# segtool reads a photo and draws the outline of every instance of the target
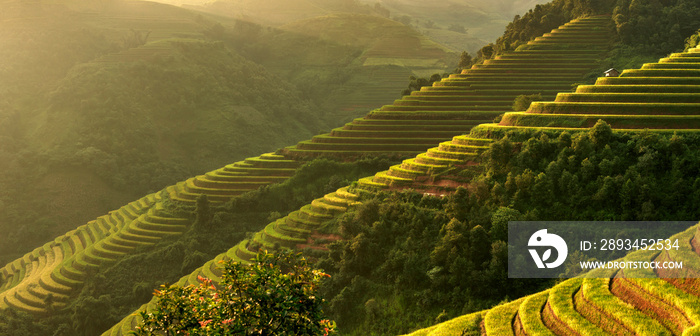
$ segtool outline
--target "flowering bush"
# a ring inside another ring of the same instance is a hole
[[[309,335],[328,335],[334,332],[335,323],[324,318],[321,308],[323,300],[314,294],[321,279],[330,276],[318,270],[312,269],[301,255],[284,252],[273,254],[261,251],[249,266],[230,261],[223,262],[223,273],[220,283],[216,284],[209,279],[199,276],[199,286],[191,285],[184,287],[164,285],[154,293],[158,299],[156,308],[149,312],[140,313],[143,319],[134,335]]]

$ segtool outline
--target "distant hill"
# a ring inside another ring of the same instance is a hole
[[[348,14],[344,13],[324,16],[298,21],[282,26],[282,29],[306,35],[341,44],[360,48],[364,51],[359,60],[364,65],[398,65],[414,69],[438,72],[443,71],[449,66],[448,61],[454,61],[454,57],[448,58],[450,50],[432,41],[412,28],[395,21],[376,16],[357,14]]]
[[[517,15],[521,15],[538,4],[548,2],[541,0],[500,0],[496,1],[476,0],[451,0],[447,1],[431,0],[427,1],[407,0],[331,0],[327,1],[315,0],[293,0],[289,1],[273,0],[254,1],[250,0],[217,0],[202,4],[192,2],[188,4],[201,6],[203,10],[272,26],[281,26],[292,22],[341,12],[346,13],[372,14],[389,18],[409,24],[425,33],[424,28],[433,33],[427,35],[457,51],[467,50],[473,52],[479,47],[463,48],[463,42],[455,42],[454,38],[435,33],[434,29],[448,31],[451,26],[463,26],[467,31],[462,34],[462,40],[472,40],[474,44],[483,45],[485,41],[494,40],[503,33],[505,26]],[[187,0],[163,0],[163,2],[180,4]]]
[[[428,77],[436,73],[441,74],[452,71],[457,63],[458,54],[432,41],[412,28],[392,20],[374,15],[351,13],[335,13],[297,21],[275,28],[267,27],[251,22],[238,20],[232,27],[224,27],[221,40],[233,43],[242,54],[291,82],[296,83],[304,98],[313,100],[321,109],[328,124],[339,125],[382,105],[388,100],[399,98],[401,90],[407,87],[410,75]]]
[[[416,0],[381,0],[377,2],[391,11],[391,17],[409,16],[416,26],[424,28],[430,28],[426,23],[433,22],[435,26],[448,31],[450,26],[461,26],[465,28],[468,36],[485,41],[493,41],[502,34],[505,27],[512,20],[515,15],[521,15],[538,4],[545,3],[549,1],[537,0],[449,0],[445,1],[437,0],[420,1]],[[446,40],[430,35],[439,42],[449,44]],[[365,1],[371,3],[372,1]]]
[[[370,7],[363,5],[356,1],[348,0],[215,0],[202,5],[202,9],[208,11],[244,20],[272,26],[279,26],[296,21],[340,12],[368,14],[374,11]]]

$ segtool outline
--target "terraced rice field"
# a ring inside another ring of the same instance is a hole
[[[275,250],[281,247],[292,248],[303,248],[309,246],[317,248],[324,248],[323,246],[315,243],[312,234],[315,230],[319,229],[325,221],[357,204],[358,195],[348,192],[345,187],[316,200],[297,211],[291,213],[287,216],[271,223],[263,230],[254,235],[252,239],[243,241],[218,256],[193,272],[189,275],[182,278],[177,284],[182,286],[199,284],[199,277],[204,277],[219,282],[221,274],[217,267],[222,260],[233,260],[244,263],[252,259],[260,249]],[[140,318],[137,314],[131,314],[118,324],[103,334],[103,336],[112,336],[129,335],[137,324]],[[141,307],[139,311],[146,310],[154,305],[156,301],[152,301]]]
[[[471,138],[467,135],[459,135],[448,141],[440,143],[438,147],[431,148],[413,158],[404,160],[401,164],[393,166],[387,171],[378,173],[374,176],[361,179],[358,183],[363,190],[371,191],[388,188],[413,188],[417,190],[425,189],[421,183],[434,176],[448,172],[453,168],[462,168],[476,161],[481,152],[487,149],[491,139],[477,139]]]
[[[696,48],[684,53],[675,53],[654,63],[645,64],[641,69],[632,69],[624,70],[619,77],[600,77],[594,85],[582,85],[573,93],[559,93],[553,102],[534,102],[527,111],[506,114],[498,125],[493,124],[479,126],[482,133],[499,133],[502,129],[510,127],[545,127],[549,129],[576,129],[592,127],[599,119],[604,120],[614,128],[627,130],[650,129],[661,129],[671,131],[687,131],[700,128],[700,60],[700,49]]]
[[[301,160],[324,155],[334,155],[345,158],[369,154],[376,155],[384,154],[405,157],[415,156],[440,142],[448,141],[455,136],[467,133],[476,125],[492,121],[497,116],[511,110],[514,99],[521,94],[542,94],[545,99],[553,99],[558,92],[570,90],[571,85],[594,67],[607,50],[610,33],[610,17],[591,17],[572,21],[529,43],[525,49],[500,56],[442,80],[402,98],[390,105],[386,105],[327,134],[320,135],[280,151],[287,157]],[[434,139],[432,143],[424,139]]]
[[[75,229],[40,247],[0,269],[2,275],[0,285],[0,309],[12,308],[38,314],[43,314],[66,305],[73,291],[85,281],[89,272],[128,253],[139,246],[150,245],[166,236],[179,234],[184,231],[189,223],[188,219],[171,217],[164,213],[160,202],[160,195],[152,194]]]
[[[260,156],[246,159],[226,166],[206,174],[194,177],[166,189],[172,200],[190,203],[194,203],[199,195],[207,195],[209,200],[216,203],[224,202],[234,197],[249,191],[257,189],[262,186],[283,181],[292,176],[298,167],[302,165],[301,161],[287,159],[284,156],[272,153],[268,153]]]
[[[700,281],[683,277],[689,274],[658,273],[657,275],[677,278],[640,278],[654,275],[652,270],[609,270],[590,275],[596,277],[576,278],[567,280],[546,291],[472,315],[468,315],[443,323],[449,326],[457,321],[484,318],[481,328],[472,323],[446,333],[437,333],[442,324],[414,332],[411,336],[446,335],[462,335],[462,331],[482,335],[670,335],[700,335]],[[700,269],[700,252],[693,248],[700,237],[700,223],[672,237],[682,242],[684,253],[645,251],[635,252],[624,258],[629,260],[684,261],[684,272],[691,272],[694,277]]]
[[[389,155],[395,157],[411,157],[429,150],[399,168],[395,168],[375,182],[387,185],[406,182],[411,178],[430,172],[434,173],[468,158],[474,158],[485,145],[478,141],[476,146],[457,139],[450,141],[453,137],[467,133],[476,125],[492,121],[494,117],[510,110],[514,99],[521,94],[543,93],[544,97],[554,98],[556,92],[567,90],[590,69],[607,50],[609,17],[594,17],[572,21],[543,37],[541,41],[533,41],[531,49],[507,54],[441,81],[385,106],[332,131],[278,151],[247,159],[180,183],[168,189],[172,199],[192,203],[200,194],[206,194],[212,202],[224,202],[233,197],[267,184],[279,182],[293,175],[295,169],[305,161],[320,156],[334,157],[346,160],[368,155]],[[574,42],[580,48],[576,50],[565,49]],[[541,58],[550,60],[554,62],[543,64]],[[430,149],[441,142],[441,147]]]

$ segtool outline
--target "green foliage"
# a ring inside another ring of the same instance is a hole
[[[211,207],[207,195],[202,194],[196,198],[195,216],[196,214],[194,225],[203,227],[205,228],[210,226],[212,221],[213,216],[211,212]]]
[[[505,243],[494,243],[486,228],[491,226],[488,212],[482,211],[474,195],[462,188],[455,195],[440,198],[409,192],[377,195],[353,211],[338,218],[338,229],[347,239],[333,244],[328,259],[320,260],[318,266],[327,268],[334,276],[324,288],[325,296],[330,297],[330,311],[344,333],[355,334],[367,333],[390,334],[403,333],[455,314],[472,312],[495,303],[493,297],[501,297],[507,292],[524,285],[504,284],[501,267],[505,267]],[[371,298],[381,313],[382,323],[368,323],[367,303]],[[496,282],[499,286],[487,286]]]
[[[495,240],[507,241],[508,227],[508,222],[513,221],[518,221],[522,219],[522,214],[517,210],[506,207],[499,207],[493,214],[491,218],[491,227],[490,236]],[[495,197],[503,195],[501,190],[495,192]],[[495,185],[501,185],[499,184],[494,185],[494,190],[498,190]]]
[[[586,16],[609,13],[612,7],[612,1],[602,0],[587,1],[583,0],[556,0],[546,4],[537,5],[523,16],[516,16],[512,22],[507,25],[506,30],[502,36],[498,38],[495,44],[484,47],[498,52],[511,51],[533,39],[558,27],[573,19]],[[484,52],[482,59],[489,59],[491,52]]]
[[[559,135],[543,133],[533,134],[534,138],[525,141],[517,155],[496,144],[492,145],[491,153],[486,157],[498,157],[502,155],[509,157],[511,170],[490,165],[488,175],[495,179],[490,183],[494,188],[497,181],[505,186],[505,201],[514,209],[531,214],[536,210],[538,216],[544,216],[548,219],[567,219],[572,212],[583,218],[630,220],[691,218],[695,211],[680,194],[695,194],[691,187],[695,180],[694,174],[700,169],[700,162],[691,154],[698,145],[698,138],[696,134],[673,135],[663,135],[646,132],[639,134],[614,133],[605,122],[600,122],[589,131],[572,135],[565,132]]]
[[[685,40],[685,47],[684,51],[687,51],[692,48],[697,47],[700,43],[700,30],[697,31],[697,32],[689,37]]]
[[[638,67],[645,61],[654,60],[671,52],[683,49],[684,41],[689,44],[695,43],[692,37],[686,41],[685,40],[695,32],[700,22],[700,6],[695,0],[620,0],[616,1],[598,0],[593,1],[577,0],[556,0],[546,4],[537,5],[523,16],[517,16],[508,25],[503,35],[497,39],[496,43],[485,46],[478,52],[475,64],[504,52],[516,50],[520,46],[537,37],[573,19],[592,15],[611,14],[618,37],[611,36],[611,42],[622,42],[615,46],[608,57],[601,62],[601,66],[586,76],[586,82],[594,79],[610,68],[625,69]]]
[[[682,49],[684,40],[696,31],[699,23],[700,9],[700,4],[693,0],[671,0],[667,1],[651,0],[618,0],[612,13],[620,40],[626,44],[641,47],[646,52],[659,56],[668,53],[669,51]]]
[[[439,82],[443,77],[439,74],[434,74],[428,78],[424,78],[420,77],[410,76],[410,81],[407,89],[402,90],[402,95],[410,95],[411,92],[420,90],[422,87],[431,86],[436,82]]]
[[[609,53],[605,59],[601,60],[600,65],[585,76],[584,82],[591,82],[603,75],[603,72],[611,68],[615,68],[619,70],[640,68],[644,63],[653,62],[670,53],[682,50],[685,42],[685,49],[697,43],[697,37],[690,36],[696,31],[699,23],[700,7],[697,2],[690,0],[671,0],[667,1],[649,0],[620,0],[615,3],[611,13],[620,42]]]
[[[700,214],[696,205],[700,197],[699,185],[700,159],[695,154],[700,148],[700,136],[692,133],[674,135],[645,132],[634,134],[613,132],[609,125],[601,121],[588,131],[575,133],[547,131],[511,131],[503,138],[494,142],[483,156],[482,171],[472,178],[469,188],[458,188],[454,194],[439,198],[412,192],[377,194],[360,206],[336,219],[338,230],[346,239],[333,244],[327,258],[320,258],[318,265],[334,275],[323,289],[325,297],[330,298],[330,311],[342,332],[353,335],[372,333],[385,335],[403,333],[433,324],[443,311],[450,317],[476,311],[509,297],[520,297],[552,285],[548,280],[508,279],[507,274],[507,222],[514,220],[695,220]],[[368,324],[367,303],[371,299],[380,312],[383,324]]]
[[[468,52],[464,51],[460,54],[460,59],[458,65],[458,70],[461,69],[466,69],[470,68],[473,63],[473,61],[472,57]]]
[[[105,319],[102,317],[111,315],[113,309],[110,305],[111,298],[107,295],[104,295],[99,297],[94,297],[90,296],[85,298],[73,307],[71,316],[72,326],[76,333],[76,335],[82,335],[86,336],[93,335],[93,330],[104,330],[111,327],[109,319]]]
[[[284,251],[275,254],[259,253],[249,266],[230,261],[224,263],[220,282],[214,286],[211,280],[200,277],[200,286],[161,286],[155,295],[157,299],[156,307],[151,311],[141,313],[143,320],[136,330],[135,335],[174,335],[184,333],[192,335],[328,335],[333,332],[334,324],[324,317],[321,307],[324,300],[315,294],[321,281],[328,274],[312,269],[306,260],[299,255]]]
[[[35,317],[25,313],[16,311],[11,309],[6,309],[0,316],[0,334],[5,335],[22,336],[49,335],[53,331],[47,327],[45,320],[37,320]]]
[[[515,99],[512,107],[513,111],[523,111],[527,110],[530,105],[533,101],[541,101],[543,100],[542,96],[539,92],[538,94],[522,95],[517,96]]]

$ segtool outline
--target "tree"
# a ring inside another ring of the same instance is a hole
[[[609,142],[612,138],[612,129],[610,125],[603,120],[599,119],[594,126],[590,129],[588,133],[591,140],[596,146],[602,147]]]
[[[414,76],[410,76],[409,79],[410,81],[407,89],[402,90],[402,95],[410,95],[411,92],[420,90],[422,87],[431,86],[433,85],[433,83],[441,81],[442,77],[441,75],[436,73],[429,78],[422,78],[424,77],[417,78]]]
[[[513,111],[524,111],[528,109],[530,105],[533,101],[539,101],[543,100],[542,96],[539,92],[538,94],[524,95],[520,95],[515,98],[514,102],[512,107]]]
[[[492,43],[489,44],[481,48],[477,53],[477,58],[483,60],[491,59],[495,54],[496,52],[496,46]]]
[[[517,210],[507,207],[499,207],[493,214],[491,218],[491,226],[490,235],[493,241],[501,240],[502,241],[508,241],[508,222],[521,220],[522,214]]]
[[[195,216],[195,226],[206,227],[210,226],[213,217],[210,205],[208,198],[206,194],[202,194],[197,197],[196,201]]]
[[[156,307],[150,312],[141,312],[143,320],[137,328],[136,335],[313,335],[327,335],[333,332],[335,327],[334,322],[325,319],[321,306],[323,300],[315,293],[322,278],[330,276],[311,268],[306,260],[299,254],[284,251],[276,254],[260,252],[250,266],[227,260],[223,265],[221,282],[215,285],[211,280],[199,276],[199,286],[190,285],[185,287],[163,285],[155,293],[157,300]]]
[[[700,43],[700,31],[699,29],[696,33],[689,37],[685,40],[685,51],[687,51],[692,48],[697,47]]]
[[[472,57],[467,51],[463,51],[460,56],[460,60],[458,66],[459,68],[464,69],[471,67],[473,63]]]

